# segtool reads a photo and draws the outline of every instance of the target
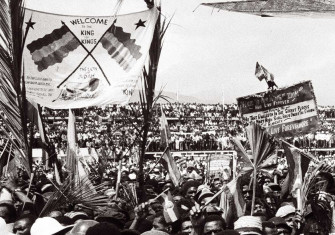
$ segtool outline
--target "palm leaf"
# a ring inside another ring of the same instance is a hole
[[[10,133],[14,137],[12,141],[15,149],[20,152],[20,160],[29,174],[31,161],[30,163],[28,156],[28,148],[26,118],[26,114],[24,109],[25,105],[25,97],[24,82],[21,87],[22,65],[22,53],[25,35],[29,32],[26,28],[26,33],[23,32],[24,18],[24,0],[4,0],[0,2],[0,34],[3,42],[0,46],[0,107],[3,112],[2,117],[6,127],[5,131],[9,137]]]
[[[52,211],[67,206],[71,211],[75,205],[80,205],[83,207],[88,208],[94,211],[102,212],[104,207],[108,206],[108,197],[103,194],[103,188],[106,186],[103,184],[91,187],[91,184],[88,188],[90,181],[88,178],[82,179],[74,179],[77,177],[68,177],[63,184],[59,187],[56,186],[56,190],[51,196],[47,203],[42,210],[39,216],[41,217],[45,216]]]
[[[141,187],[144,183],[143,161],[146,149],[146,145],[150,123],[152,118],[152,114],[154,99],[155,88],[157,75],[157,71],[159,62],[160,55],[162,50],[163,38],[169,25],[170,24],[165,24],[165,19],[161,25],[161,13],[158,17],[155,27],[154,33],[149,52],[149,57],[148,70],[145,66],[143,69],[142,76],[142,89],[140,95],[140,99],[143,116],[143,123],[142,132],[143,130],[141,148],[141,153],[139,157],[139,182]],[[157,9],[160,10],[160,5]]]
[[[254,160],[254,164],[256,168],[271,155],[274,151],[276,147],[276,142],[274,141],[272,136],[263,128],[259,125],[255,123],[250,124],[246,129],[249,142]]]

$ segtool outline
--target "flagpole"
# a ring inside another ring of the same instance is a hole
[[[256,167],[254,167],[253,178],[253,191],[252,200],[251,213],[251,217],[253,214],[255,203],[256,189],[257,177],[257,171]]]

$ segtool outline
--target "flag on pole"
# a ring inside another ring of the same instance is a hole
[[[221,195],[220,206],[225,212],[225,217],[227,214],[229,209],[235,209],[237,216],[240,217],[244,215],[245,202],[242,193],[240,186],[241,184],[241,177],[239,174],[237,177],[228,183],[224,189],[223,193]],[[230,206],[228,202],[227,202],[229,194],[230,195],[232,195],[234,206],[234,208],[230,208]]]
[[[169,144],[170,134],[168,124],[164,113],[161,107],[162,114],[161,119],[161,127],[160,125],[161,133],[161,141],[162,145],[166,147],[166,149],[163,154],[162,158],[165,162],[167,164],[164,164],[169,173],[170,178],[175,186],[178,186],[180,181],[181,175],[176,163],[172,156],[169,148]]]
[[[166,193],[162,193],[161,196],[164,200],[163,205],[163,214],[166,222],[168,223],[172,223],[178,220],[180,216],[179,217],[178,209],[176,205],[170,192],[169,190],[166,195]]]
[[[162,108],[162,105],[161,107],[161,116],[160,123],[161,139],[161,143],[163,146],[167,146],[169,145],[169,141],[171,137],[171,135],[169,129],[168,123],[166,117]]]
[[[77,145],[76,147],[77,140],[75,118],[76,120],[75,116],[74,111],[70,109],[69,111],[67,137],[67,149],[66,164],[66,168],[69,172],[74,174],[75,176],[77,172],[77,162],[76,155]]]
[[[261,82],[264,78],[267,81],[274,81],[274,76],[270,72],[257,62],[256,63],[255,75]]]
[[[286,157],[288,166],[288,174],[284,181],[283,185],[282,186],[282,193],[281,191],[282,196],[289,192],[291,192],[295,198],[296,194],[297,189],[301,189],[304,177],[308,169],[309,163],[310,163],[310,159],[306,157],[303,157],[297,148],[293,146],[290,146],[284,142],[282,142]]]
[[[167,164],[163,164],[168,171],[170,178],[174,185],[177,186],[179,185],[181,177],[181,174],[176,163],[173,158],[170,151],[169,147],[167,147],[167,150],[163,153],[163,157],[162,158],[165,162]]]

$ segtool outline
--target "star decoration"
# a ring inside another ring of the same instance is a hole
[[[27,24],[27,29],[31,28],[34,29],[34,24],[36,24],[36,22],[32,22],[32,18],[30,18],[28,22],[24,22]]]
[[[146,21],[141,21],[143,20],[139,19],[138,23],[134,24],[136,25],[136,29],[135,30],[139,28],[140,27],[146,27],[145,24]]]

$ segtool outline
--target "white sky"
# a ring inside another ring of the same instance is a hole
[[[167,33],[159,66],[157,89],[166,84],[165,90],[176,92],[179,79],[179,94],[218,98],[224,86],[225,99],[227,103],[236,102],[236,98],[265,90],[267,86],[265,82],[261,83],[254,76],[256,60],[274,74],[275,80],[280,87],[304,80],[312,80],[317,98],[318,104],[335,105],[334,79],[335,71],[335,19],[286,18],[263,18],[250,15],[221,11],[202,6],[193,12],[201,0],[162,0],[162,6],[163,14],[169,18],[174,14],[172,24]],[[115,0],[26,0],[28,8],[62,14],[91,15],[110,15],[113,11]],[[143,0],[125,0],[120,13],[139,11],[146,8]]]

